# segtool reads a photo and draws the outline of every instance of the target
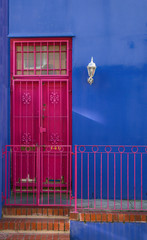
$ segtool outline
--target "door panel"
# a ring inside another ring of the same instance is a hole
[[[40,95],[39,90],[39,81],[30,81],[13,81],[13,90],[12,103],[13,101],[12,110],[12,122],[13,120],[12,137],[13,145],[34,145],[39,144],[40,140],[40,135],[39,131],[40,121],[39,99],[38,96]],[[17,187],[21,184],[26,185],[26,179],[36,179],[36,164],[34,159],[34,155],[31,150],[31,152],[26,154],[26,148],[22,147],[21,151],[17,152],[13,158],[13,162],[12,171],[14,175],[14,171],[15,175],[13,178]]]
[[[39,82],[37,81],[15,81],[13,84],[13,116],[12,114],[13,120],[13,145],[33,145],[38,143],[39,144],[39,111],[40,113],[39,106]]]
[[[67,83],[65,80],[64,82],[58,81],[42,81],[42,104],[41,102],[42,110],[42,114],[41,123],[42,127],[46,129],[43,135],[42,140],[42,144],[45,145],[65,145],[69,144],[69,134],[67,126],[67,122],[69,118],[67,110],[68,101],[67,92],[68,94]]]
[[[50,146],[49,151],[43,147],[40,152],[41,159],[40,172],[42,189],[50,185],[67,187],[68,181],[68,170],[69,155],[66,146],[69,145],[69,115],[68,80],[63,80],[50,81],[48,80],[31,81],[13,81],[13,105],[12,118],[13,124],[12,135],[13,145],[23,145],[20,151],[12,158],[14,159],[12,168],[15,169],[13,177],[16,186],[27,186],[25,185],[31,186],[36,178],[36,161],[31,148],[30,154],[27,150],[29,145]],[[59,147],[63,145],[66,147]]]
[[[47,199],[47,204],[52,203],[52,196],[50,197],[50,192],[54,192],[54,205],[55,203],[55,195],[60,192],[60,205],[62,201],[62,192],[66,193],[67,203],[68,205],[68,194],[71,198],[71,141],[71,118],[72,98],[71,94],[72,82],[72,38],[25,38],[23,39],[11,39],[11,82],[12,86],[11,103],[11,141],[12,151],[10,152],[11,164],[11,173],[12,177],[13,191],[20,192],[22,200],[22,192],[27,192],[27,204],[28,202],[28,193],[33,191],[36,195],[37,204],[43,203],[43,195],[45,200]],[[47,192],[48,198],[46,197]]]
[[[69,122],[68,103],[69,105],[68,98],[68,86],[67,81],[44,81],[43,79],[41,89],[42,93],[41,110],[41,125],[43,130],[41,138],[41,145],[51,145],[49,153],[43,152],[42,161],[42,168],[43,170],[42,175],[43,187],[48,183],[52,186],[52,184],[58,186],[62,184],[62,186],[67,186],[67,162],[69,161],[67,153],[65,154],[66,151],[59,146],[62,145],[69,145],[69,128],[68,126]]]

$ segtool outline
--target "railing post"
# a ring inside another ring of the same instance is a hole
[[[36,175],[37,179],[37,207],[39,205],[40,191],[40,146],[37,146],[37,177]]]
[[[77,212],[77,145],[75,145],[75,212]]]

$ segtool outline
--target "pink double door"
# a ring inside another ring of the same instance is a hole
[[[67,187],[69,183],[69,176],[70,148],[67,147],[70,145],[70,100],[71,98],[69,88],[69,83],[68,79],[43,80],[39,79],[15,80],[13,81],[12,96],[12,105],[11,103],[12,111],[12,144],[16,146],[20,146],[18,152],[16,147],[15,157],[13,153],[12,164],[13,185],[16,187],[30,187],[34,184],[36,184],[36,180],[39,176],[40,187],[43,189],[51,187]]]

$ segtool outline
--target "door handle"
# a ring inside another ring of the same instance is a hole
[[[46,128],[40,127],[40,133],[42,133],[46,132]]]

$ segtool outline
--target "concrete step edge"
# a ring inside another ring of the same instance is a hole
[[[49,216],[43,215],[44,216],[40,215],[42,216],[36,215],[26,215],[28,216],[24,215],[3,215],[2,220],[5,219],[5,220],[8,219],[34,219],[38,220],[43,219],[49,219],[53,220],[51,219],[55,220],[53,219],[58,220],[69,220],[69,217],[67,216],[52,216],[54,215]]]
[[[70,231],[50,231],[52,230],[44,231],[46,230],[39,231],[35,230],[37,231],[33,231],[29,230],[31,231],[26,230],[28,231],[14,230],[2,230],[1,229],[0,234],[7,233],[9,234],[14,233],[12,234],[16,233],[17,235],[17,233],[22,234],[20,233],[25,234],[31,234],[29,235],[38,234],[70,234]]]

